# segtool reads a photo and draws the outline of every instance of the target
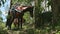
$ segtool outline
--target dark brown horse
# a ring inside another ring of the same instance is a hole
[[[21,27],[22,28],[22,23],[23,23],[23,16],[25,12],[27,12],[27,11],[30,12],[31,17],[33,17],[33,6],[22,6],[22,7],[19,7],[19,6],[15,9],[14,10],[9,10],[9,12],[8,12],[8,17],[6,22],[6,28],[8,26],[8,29],[11,29],[11,25],[15,18],[17,20],[17,22],[14,22],[16,26],[16,24],[18,24],[18,28],[19,28],[19,24]],[[18,23],[17,23],[18,22]]]

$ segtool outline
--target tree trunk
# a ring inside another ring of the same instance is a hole
[[[12,5],[12,0],[10,0],[10,10]]]
[[[39,0],[35,0],[35,26],[36,28],[40,28],[41,24],[42,26],[41,20],[41,16],[40,7],[39,3],[40,4]]]
[[[59,13],[60,9],[59,6],[60,8],[60,0],[55,1],[57,0],[51,0],[52,2],[52,6],[51,4],[53,15],[52,20],[52,24],[54,31],[55,29],[56,24],[57,26],[58,20],[60,19],[59,16],[60,11]]]

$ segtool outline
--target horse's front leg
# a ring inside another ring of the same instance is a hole
[[[21,28],[22,30],[22,19],[24,18],[21,18],[21,24],[20,22]]]
[[[19,18],[18,21],[18,29],[20,24],[21,28],[22,30],[22,18]]]

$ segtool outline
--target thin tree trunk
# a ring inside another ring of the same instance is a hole
[[[40,26],[42,25],[41,21],[42,23],[41,19],[41,16],[40,7],[39,3],[40,4],[39,0],[35,0],[35,26],[36,28],[40,28]],[[39,14],[39,12],[40,12],[40,13]]]
[[[12,0],[10,0],[10,10],[12,6]]]

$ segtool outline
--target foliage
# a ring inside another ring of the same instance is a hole
[[[0,16],[2,14],[1,10],[0,12]]]
[[[23,17],[27,21],[23,24],[23,29],[19,30],[19,34],[53,34],[53,32],[55,32],[55,34],[60,34],[60,20],[58,20],[58,22],[56,23],[57,25],[55,26],[56,31],[54,31],[52,30],[53,27],[52,27],[52,24],[51,21],[52,21],[52,17],[53,15],[52,15],[52,12],[44,12],[42,13],[43,10],[45,9],[41,7],[41,2],[43,2],[44,0],[37,0],[35,1],[36,4],[35,4],[35,21],[36,23],[34,24],[30,18],[30,15],[29,12],[26,12]],[[7,34],[8,32],[7,32],[8,30],[3,30],[5,28],[5,23],[2,23],[0,22],[0,29],[2,29],[0,30],[0,34],[5,34],[6,33]],[[27,3],[27,4],[30,4],[31,1],[33,1],[33,0],[18,0],[18,1],[15,0],[12,0],[12,3],[15,4],[16,2],[19,2],[19,3]],[[51,0],[48,0],[48,6],[51,5]],[[14,33],[16,34],[18,31],[14,32],[13,29],[12,31],[10,34],[13,32]],[[37,27],[40,27],[40,28],[36,28],[34,27],[36,25]],[[7,16],[9,19],[11,15]],[[3,20],[1,17],[0,18],[2,20]],[[4,4],[4,1],[3,4]],[[14,25],[13,25],[14,28]],[[1,12],[0,13],[1,14]],[[37,24],[37,25],[36,25]],[[41,27],[40,26],[41,26]],[[10,32],[10,31],[9,32]]]
[[[50,6],[52,2],[50,1],[52,0],[48,0],[48,4],[47,2],[48,8]]]
[[[0,0],[0,7],[2,4],[3,6],[6,1],[7,0],[5,0]]]
[[[41,6],[41,2],[44,0],[35,0],[35,13],[34,11],[35,17],[35,22],[36,26],[35,24],[36,28],[39,27],[40,27],[41,23],[40,25],[41,21],[42,18],[41,15],[43,8]]]
[[[34,1],[32,0],[12,0],[12,5],[17,4],[15,3],[26,5],[31,5],[31,1]]]
[[[8,34],[7,31],[8,30],[3,30],[5,27],[5,23],[1,23],[0,21],[0,34]]]
[[[44,22],[50,22],[52,19],[52,12],[48,12],[50,11],[42,13],[42,18]]]
[[[1,17],[2,13],[0,10],[0,22],[3,22],[3,18]]]

